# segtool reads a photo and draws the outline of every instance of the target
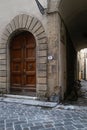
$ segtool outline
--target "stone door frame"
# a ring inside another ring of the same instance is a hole
[[[40,21],[36,18],[25,14],[20,14],[13,18],[11,22],[7,25],[2,36],[2,41],[1,43],[2,45],[6,50],[4,54],[4,59],[6,63],[4,66],[5,68],[4,67],[6,74],[6,76],[4,76],[5,79],[3,88],[5,88],[7,92],[8,93],[9,93],[10,81],[10,60],[9,49],[10,41],[13,36],[20,31],[28,31],[34,35],[36,42],[36,74],[37,72],[36,79],[36,86],[37,96],[40,97],[44,97],[46,95],[47,91],[48,82],[47,81],[47,55],[48,51],[47,38],[45,32],[45,30],[43,26]],[[0,74],[0,75],[2,78],[2,74]],[[1,88],[1,84],[0,86]]]

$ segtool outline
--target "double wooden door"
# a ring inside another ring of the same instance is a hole
[[[10,87],[10,91],[14,93],[19,93],[21,94],[25,92],[26,93],[33,91],[35,92],[36,90],[36,45],[34,36],[31,33],[27,32],[21,32],[21,33],[16,35],[11,41],[10,46],[10,81],[11,83]]]

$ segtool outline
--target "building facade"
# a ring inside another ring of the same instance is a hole
[[[72,84],[73,80],[78,78],[77,69],[77,52],[75,47],[76,47],[73,43],[70,37],[70,33],[73,37],[72,33],[73,31],[71,30],[71,34],[67,29],[73,29],[71,27],[67,26],[68,22],[65,21],[68,21],[65,16],[67,16],[67,10],[65,10],[66,14],[63,13],[64,9],[66,9],[64,5],[68,5],[69,1],[67,0],[67,3],[63,3],[65,2],[61,0],[40,0],[36,2],[35,0],[30,1],[28,0],[10,0],[6,2],[3,0],[0,4],[0,60],[0,90],[5,92],[3,93],[17,94],[36,96],[41,99],[47,98],[48,99],[54,95],[57,95],[58,98],[63,99],[64,99],[65,95],[70,92],[70,87]],[[42,4],[43,8],[40,8]],[[40,6],[38,2],[40,2]],[[71,12],[71,10],[68,11]],[[40,12],[43,11],[42,13]]]

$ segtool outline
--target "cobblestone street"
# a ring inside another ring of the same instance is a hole
[[[24,105],[20,104],[10,103],[0,102],[0,130],[87,130],[87,111],[85,110],[68,110],[53,108],[44,108],[32,106]]]
[[[66,105],[62,107],[62,105],[54,107],[55,108],[42,107],[27,105],[22,104],[18,103],[12,103],[1,101],[0,104],[0,130],[87,130],[87,110],[86,106],[87,100],[86,96],[87,96],[86,92],[86,88],[87,82],[83,81],[82,84],[82,91],[84,94],[84,96],[78,99],[77,104],[76,103],[70,108]],[[72,109],[71,108],[75,105],[77,105],[79,109],[76,108]],[[85,99],[85,103],[84,101],[83,99]],[[66,108],[67,106],[67,110]]]

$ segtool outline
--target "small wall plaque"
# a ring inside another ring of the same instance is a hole
[[[48,56],[48,60],[53,60],[53,56]]]

